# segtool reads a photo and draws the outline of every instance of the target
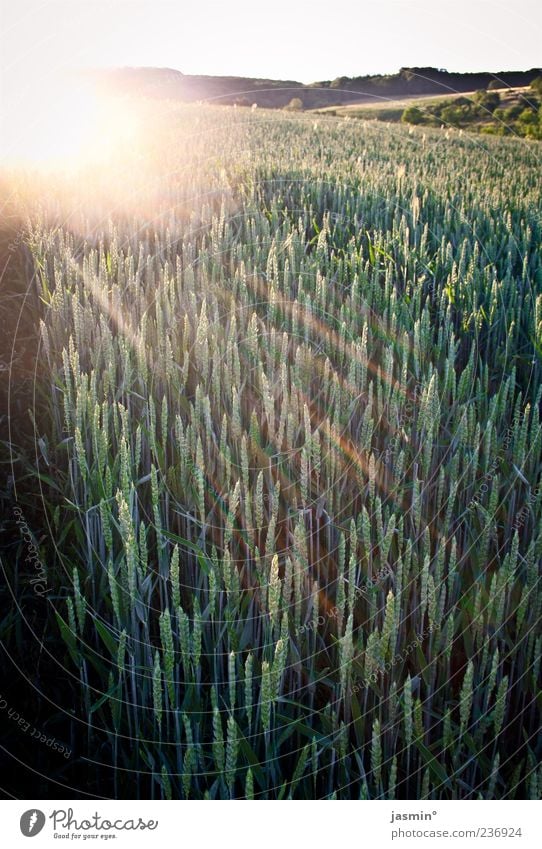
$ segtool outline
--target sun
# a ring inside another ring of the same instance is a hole
[[[63,77],[48,85],[46,92],[34,90],[20,99],[10,111],[9,119],[4,122],[8,130],[3,135],[1,155],[4,161],[47,169],[69,168],[106,161],[134,138],[137,131],[136,113],[122,99],[97,90],[94,83],[78,78],[69,78]]]

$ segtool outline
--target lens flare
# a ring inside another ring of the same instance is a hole
[[[69,168],[106,161],[132,142],[137,132],[136,114],[123,99],[98,89],[94,83],[84,79],[63,77],[48,82],[47,86],[29,85],[19,94],[12,92],[9,101],[2,110],[2,138],[0,155],[3,162],[27,165],[48,169]]]

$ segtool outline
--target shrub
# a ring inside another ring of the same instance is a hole
[[[299,111],[303,110],[303,103],[302,99],[298,97],[293,97],[286,108],[292,111]]]
[[[423,123],[424,119],[424,114],[419,108],[415,106],[411,106],[406,108],[403,112],[401,117],[401,121],[405,123],[415,124],[419,124]]]
[[[500,96],[497,92],[493,92],[481,90],[477,92],[474,97],[475,104],[477,105],[479,113],[483,116],[487,115],[487,112],[492,112],[499,106],[500,100]]]

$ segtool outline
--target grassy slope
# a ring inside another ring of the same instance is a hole
[[[433,95],[426,95],[388,99],[384,99],[363,104],[355,103],[313,110],[318,113],[359,119],[396,122],[400,121],[405,110],[412,107],[419,108],[423,113],[431,107],[452,104],[460,97],[474,102],[476,94],[475,90],[459,94],[455,92],[437,96]],[[521,105],[526,108],[532,100],[533,91],[527,86],[511,88],[505,88],[494,90],[500,97],[500,108],[504,110]],[[478,131],[482,128],[493,126],[497,128],[500,122],[490,113],[477,115],[475,119],[465,122],[464,128]]]
[[[469,99],[474,99],[476,92],[470,91],[459,94],[455,92],[436,95],[422,95],[398,97],[378,100],[373,99],[369,102],[363,104],[353,103],[340,106],[332,106],[317,111],[324,113],[332,113],[339,117],[356,117],[370,119],[378,119],[381,112],[396,111],[400,117],[405,109],[412,107],[424,108],[444,102],[452,102],[460,96]],[[514,88],[506,88],[495,90],[501,96],[501,105],[505,108],[516,103],[529,96],[530,88],[526,86]]]

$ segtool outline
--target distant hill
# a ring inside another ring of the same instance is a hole
[[[403,68],[396,74],[363,76],[351,78],[339,77],[331,81],[322,81],[306,85],[296,81],[285,81],[226,76],[209,76],[185,75],[179,71],[166,68],[125,68],[94,72],[100,82],[120,93],[155,98],[172,99],[187,102],[201,101],[250,106],[254,103],[261,107],[282,108],[288,105],[293,98],[299,98],[304,108],[310,109],[420,95],[460,93],[486,88],[495,80],[502,88],[528,86],[534,78],[542,75],[542,70],[471,73],[455,73],[440,69],[419,67]]]

